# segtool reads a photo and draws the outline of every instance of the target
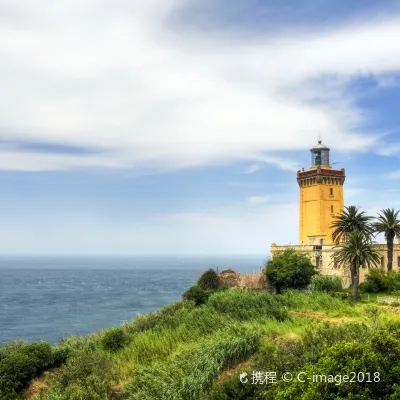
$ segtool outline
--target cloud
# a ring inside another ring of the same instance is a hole
[[[272,33],[247,36],[243,31],[240,42],[235,35],[227,36],[215,30],[209,33],[199,30],[183,31],[181,26],[167,24],[171,16],[192,3],[175,0],[120,1],[68,0],[54,2],[46,1],[17,0],[12,2],[0,2],[0,15],[6,16],[0,25],[0,137],[9,140],[36,141],[104,150],[110,153],[107,157],[83,154],[63,157],[58,163],[39,151],[34,155],[27,152],[25,163],[6,150],[1,153],[8,161],[2,164],[9,169],[64,169],[97,165],[105,167],[187,168],[206,165],[225,164],[233,161],[268,162],[280,168],[293,170],[298,167],[291,161],[277,156],[277,152],[309,148],[321,132],[326,143],[342,151],[363,151],[374,148],[379,140],[378,132],[371,135],[361,133],[367,117],[357,105],[354,97],[347,85],[352,78],[365,75],[390,77],[391,73],[400,70],[400,17],[393,16],[382,20],[371,19],[333,28],[298,30],[279,36]]]
[[[397,170],[393,171],[384,175],[384,178],[393,180],[397,180],[400,179],[400,170]]]
[[[268,196],[252,196],[247,198],[247,203],[252,206],[257,206],[265,203],[270,201],[272,197]]]
[[[398,155],[400,151],[400,143],[382,143],[382,145],[377,149],[377,153],[380,155],[385,156],[389,156]]]
[[[247,174],[251,174],[258,171],[262,169],[262,165],[260,164],[252,164],[243,171],[243,173]]]

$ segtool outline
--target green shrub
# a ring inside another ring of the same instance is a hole
[[[357,399],[362,400],[385,399],[389,400],[399,398],[393,394],[398,390],[398,374],[400,370],[400,340],[384,330],[378,330],[372,332],[369,338],[361,342],[358,337],[348,341],[338,341],[334,346],[322,348],[316,363],[312,363],[302,368],[305,377],[318,376],[327,376],[338,377],[346,375],[351,376],[352,371],[356,373],[356,379],[338,384],[337,380],[329,380],[307,381],[301,382],[294,380],[290,383],[279,382],[275,387],[276,392],[270,397],[263,397],[279,400],[293,400],[301,398],[308,399]],[[357,372],[364,374],[358,379]],[[371,383],[365,383],[368,379]],[[367,372],[371,373],[369,378]]]
[[[247,378],[250,381],[246,383],[241,383],[240,380],[239,373],[235,373],[231,376],[226,377],[219,382],[215,383],[210,392],[207,396],[207,400],[233,400],[254,399],[258,399],[257,394],[259,391],[259,386],[248,383],[251,382],[251,375],[253,371],[249,369],[242,369],[238,372],[243,373],[247,373]]]
[[[70,355],[71,355],[72,351],[70,348],[62,346],[58,346],[53,349],[53,366],[55,367],[59,367],[65,363]]]
[[[81,387],[83,393],[85,387],[90,388],[98,397],[92,395],[92,397],[85,396],[79,399],[84,400],[101,399],[105,399],[104,395],[104,388],[109,389],[114,375],[113,363],[111,358],[99,352],[95,352],[81,351],[68,358],[66,363],[50,375],[51,387],[54,388],[55,393],[59,392],[65,399],[70,399],[71,394],[75,390],[79,392]],[[103,383],[96,387],[92,385],[92,381],[101,382]]]
[[[210,296],[211,292],[206,291],[201,289],[197,286],[192,286],[192,287],[188,289],[185,293],[182,294],[182,298],[185,300],[190,300],[194,302],[196,306],[197,305],[205,304]]]
[[[29,343],[17,342],[9,345],[2,349],[2,358],[0,361],[0,394],[3,396],[21,392],[24,388],[33,378],[52,365],[54,360],[51,346],[47,343]]]
[[[262,291],[256,291],[236,289],[231,289],[231,290],[220,292],[216,292],[210,296],[207,304],[218,312],[228,315],[233,318],[239,320],[245,320],[262,317],[271,318],[281,321],[289,318],[289,313],[279,301],[275,295]]]
[[[260,335],[243,331],[239,331],[233,336],[223,336],[219,335],[174,355],[168,362],[154,364],[150,366],[140,368],[134,372],[132,381],[126,388],[129,400],[182,400],[208,398],[207,394],[213,383],[224,369],[229,368],[246,359],[258,349],[260,342]]]
[[[311,287],[310,285],[311,290],[315,291],[332,292],[340,292],[342,289],[342,282],[340,278],[336,276],[335,276],[314,275],[311,280]]]
[[[269,281],[279,293],[288,288],[299,289],[306,287],[311,283],[311,278],[318,273],[314,265],[312,264],[308,254],[291,249],[287,249],[276,254],[273,259],[268,261],[264,270],[265,273]]]
[[[21,392],[24,388],[36,374],[37,372],[36,368],[32,360],[28,355],[20,353],[15,353],[1,360],[0,365],[0,399],[7,395]]]
[[[366,292],[370,293],[375,292],[382,292],[387,290],[386,277],[386,272],[383,270],[378,269],[374,269],[369,272],[363,284],[362,289]]]
[[[400,289],[400,273],[393,271],[387,272],[381,269],[371,269],[362,285],[360,285],[362,290],[368,293],[385,292],[394,292]]]
[[[326,311],[330,310],[335,311],[343,311],[350,315],[356,313],[355,309],[349,302],[347,297],[344,297],[345,300],[336,297],[342,295],[331,294],[323,292],[317,292],[305,293],[301,291],[291,290],[286,290],[283,294],[276,296],[278,301],[283,305],[296,310],[313,310],[317,311],[320,310]],[[346,296],[345,292],[342,296]]]
[[[400,272],[392,271],[388,271],[386,274],[386,283],[387,289],[390,293],[394,293],[399,290],[400,290]]]
[[[123,326],[128,333],[134,334],[158,327],[164,327],[168,326],[171,327],[179,325],[180,316],[190,311],[195,305],[193,301],[188,300],[186,301],[180,301],[169,304],[152,313],[137,315],[131,323],[126,322]]]
[[[210,290],[214,290],[218,289],[221,284],[221,281],[217,273],[214,269],[209,269],[200,276],[197,282],[197,286],[201,289],[205,291]]]
[[[124,347],[129,341],[129,337],[123,328],[119,327],[115,327],[108,330],[104,332],[101,342],[104,349],[111,351],[116,351]]]

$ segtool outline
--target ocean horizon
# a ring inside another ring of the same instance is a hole
[[[158,256],[85,257],[79,256],[0,256],[0,345],[16,340],[37,341],[45,340],[53,343],[72,335],[86,335],[108,327],[119,325],[125,321],[129,321],[137,315],[154,311],[167,304],[180,300],[181,294],[189,287],[193,285],[200,274],[211,267],[219,271],[230,268],[238,272],[245,273],[259,272],[268,258],[264,255],[188,256]]]

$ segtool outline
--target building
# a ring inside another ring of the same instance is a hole
[[[276,252],[291,248],[310,253],[315,260],[315,264],[323,275],[335,275],[341,277],[344,287],[349,287],[351,280],[349,266],[338,265],[334,256],[334,244],[331,237],[332,231],[331,227],[335,215],[344,209],[344,194],[345,168],[339,170],[333,169],[330,163],[330,149],[319,141],[317,145],[311,149],[311,167],[307,170],[297,171],[297,182],[300,190],[299,209],[299,245],[278,245],[274,243],[271,246],[271,258]],[[381,254],[380,268],[386,269],[387,263],[387,249],[385,244],[374,244],[375,249]],[[400,270],[400,240],[394,245],[393,258],[393,270]],[[360,271],[360,283],[363,282],[369,271],[367,267]]]

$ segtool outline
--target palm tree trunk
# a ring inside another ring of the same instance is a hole
[[[388,237],[387,244],[387,251],[388,261],[387,268],[388,272],[392,270],[393,258],[393,239],[389,238]]]
[[[353,281],[352,295],[353,301],[357,301],[360,300],[359,289],[358,291],[359,283],[359,270],[354,265],[353,268],[353,274],[352,283]]]

